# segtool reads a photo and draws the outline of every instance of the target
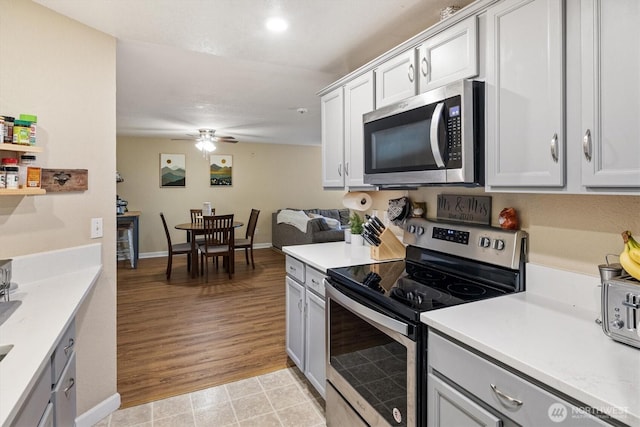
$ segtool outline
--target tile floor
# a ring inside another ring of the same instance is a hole
[[[226,426],[241,427],[321,427],[325,426],[324,401],[305,379],[303,374],[296,368],[288,368],[267,374],[203,390],[116,411],[96,425],[96,427],[218,427]]]

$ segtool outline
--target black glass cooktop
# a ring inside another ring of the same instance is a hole
[[[479,279],[475,280],[470,277],[464,277],[451,272],[444,271],[404,261],[393,261],[383,263],[362,265],[329,269],[328,274],[332,282],[351,291],[353,297],[375,302],[396,313],[411,320],[418,320],[421,312],[503,295],[514,292],[507,287],[494,286]]]

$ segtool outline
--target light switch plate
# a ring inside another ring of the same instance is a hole
[[[101,218],[92,218],[91,221],[91,237],[92,239],[99,238],[103,237],[103,219]]]

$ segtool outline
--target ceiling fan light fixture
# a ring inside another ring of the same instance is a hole
[[[200,137],[196,142],[195,147],[199,150],[205,155],[214,151],[215,151],[216,147],[210,137]]]

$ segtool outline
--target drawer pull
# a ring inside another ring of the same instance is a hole
[[[64,389],[64,393],[67,398],[68,398],[72,388],[74,387],[75,383],[75,382],[74,378],[70,378],[69,381],[70,385]]]
[[[505,394],[497,388],[497,386],[493,384],[490,384],[492,391],[501,399],[505,401],[509,404],[514,407],[519,407],[523,405],[523,401],[513,398]]]
[[[69,339],[69,343],[68,345],[64,347],[64,354],[67,355],[73,349],[74,345],[74,339],[72,338]]]

